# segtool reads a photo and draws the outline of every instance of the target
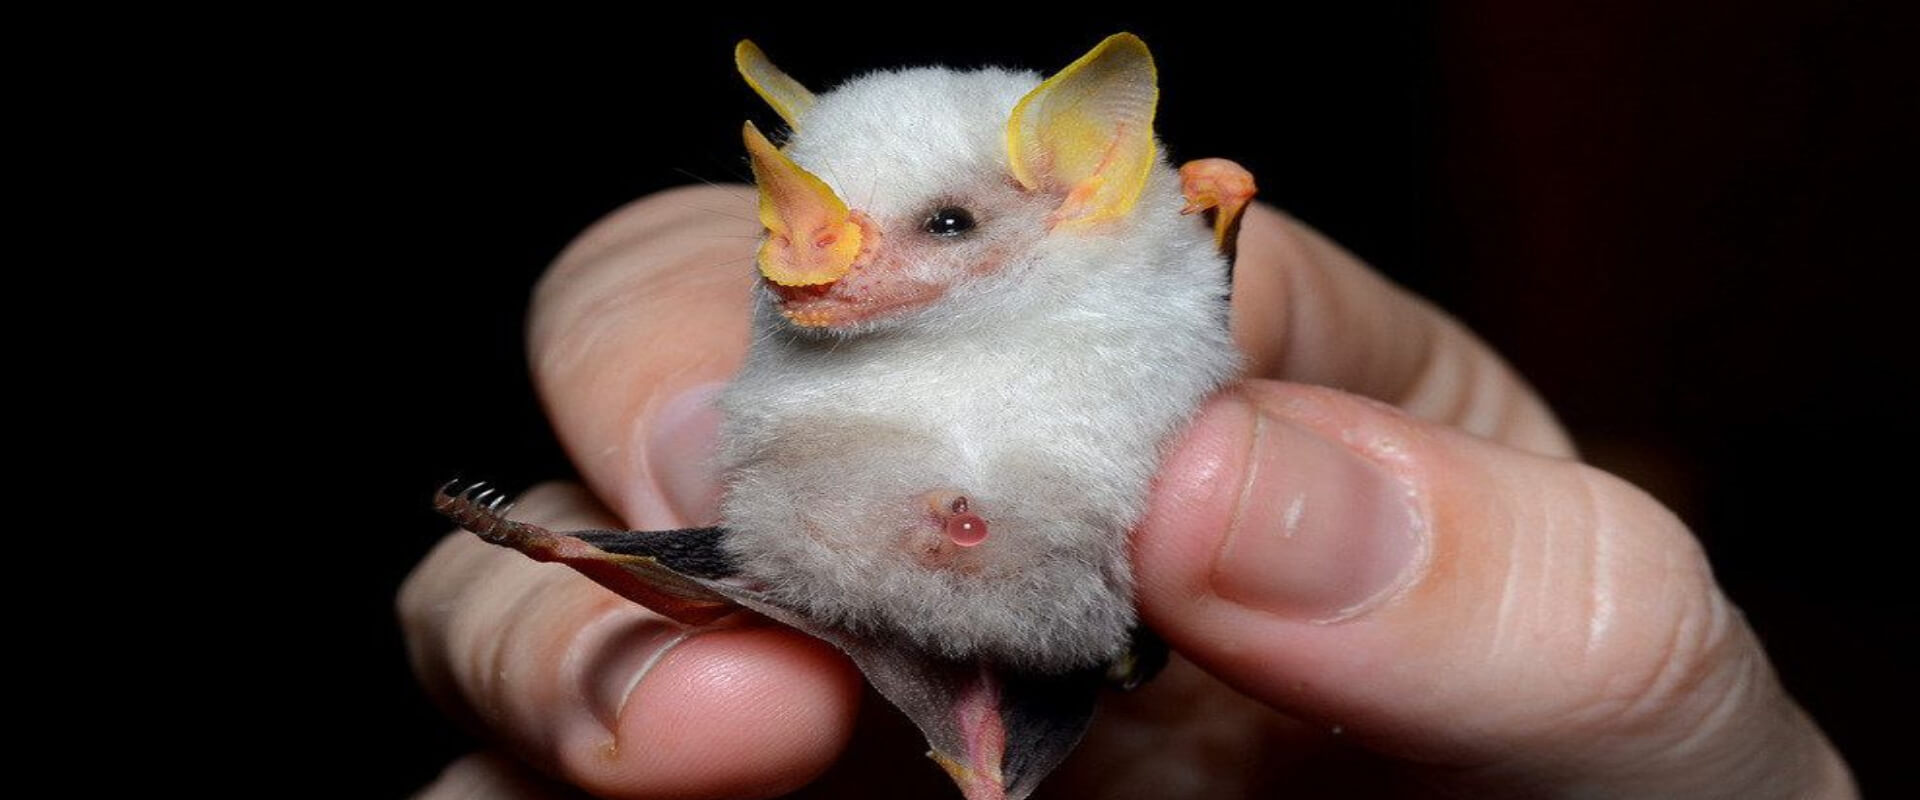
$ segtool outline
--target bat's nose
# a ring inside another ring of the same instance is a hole
[[[861,215],[852,212],[824,181],[799,166],[766,139],[750,122],[743,129],[760,198],[759,215],[768,235],[757,256],[762,275],[771,283],[783,286],[811,286],[829,284],[845,276],[871,244],[873,226]]]

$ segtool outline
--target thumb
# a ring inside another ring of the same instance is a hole
[[[1629,484],[1577,463],[1527,454],[1402,415],[1387,406],[1330,390],[1256,380],[1212,402],[1170,457],[1136,541],[1140,599],[1145,617],[1176,649],[1229,684],[1276,709],[1344,731],[1375,750],[1434,767],[1448,781],[1528,787],[1548,793],[1802,796],[1847,785],[1845,769],[1817,729],[1782,691],[1745,621],[1718,590],[1698,545],[1677,518]]]

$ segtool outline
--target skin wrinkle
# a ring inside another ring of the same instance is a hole
[[[1455,421],[1460,413],[1460,398],[1458,392],[1459,356],[1446,346],[1448,340],[1442,335],[1441,324],[1423,319],[1418,324],[1420,351],[1414,362],[1417,366],[1407,373],[1404,383],[1381,395],[1416,417],[1441,421]],[[1440,403],[1452,403],[1443,410]]]
[[[1594,525],[1588,536],[1590,575],[1586,596],[1587,630],[1582,652],[1589,661],[1597,654],[1602,644],[1612,632],[1616,609],[1613,597],[1616,590],[1614,579],[1619,568],[1615,560],[1612,543],[1616,530],[1600,520],[1594,510],[1599,507],[1592,481],[1580,481],[1583,503],[1587,511],[1587,518],[1594,520]]]
[[[1557,455],[1551,445],[1547,444],[1545,438],[1523,434],[1518,429],[1525,421],[1527,407],[1524,396],[1517,396],[1510,387],[1503,391],[1497,376],[1492,394],[1499,411],[1493,416],[1494,422],[1486,437],[1494,442],[1540,442],[1540,445],[1527,447],[1544,455]]]
[[[1654,720],[1675,707],[1677,699],[1683,705],[1687,697],[1715,675],[1719,662],[1710,657],[1724,641],[1725,623],[1717,620],[1719,603],[1710,599],[1703,602],[1692,601],[1693,593],[1683,591],[1677,593],[1690,600],[1678,612],[1666,645],[1659,653],[1661,668],[1655,672],[1655,679],[1647,686],[1644,694],[1625,705],[1623,719],[1630,721],[1637,719]]]
[[[1548,491],[1509,494],[1507,519],[1503,527],[1514,560],[1508,569],[1526,576],[1522,587],[1512,574],[1503,590],[1502,611],[1518,619],[1503,619],[1498,627],[1507,639],[1501,658],[1511,661],[1514,655],[1548,642],[1547,651],[1557,654],[1580,654],[1579,658],[1560,665],[1560,669],[1544,675],[1552,681],[1542,688],[1553,697],[1576,701],[1588,691],[1585,687],[1609,670],[1585,649],[1592,588],[1597,575],[1595,565],[1568,555],[1589,552],[1592,535],[1586,524],[1596,518],[1585,494],[1555,481]],[[1561,736],[1582,726],[1565,724],[1568,718],[1556,716],[1542,721],[1559,728],[1546,733]],[[1510,641],[1520,631],[1527,631],[1528,640]],[[1577,635],[1583,647],[1569,648]],[[1564,618],[1577,613],[1577,619]]]
[[[1333,385],[1363,394],[1388,399],[1405,396],[1407,378],[1418,373],[1419,358],[1426,358],[1438,313],[1397,287],[1359,264],[1351,255],[1303,226],[1296,231],[1311,259],[1327,272],[1338,300],[1336,320],[1340,325],[1326,329],[1329,334],[1343,336],[1353,329],[1367,329],[1362,340],[1377,343],[1370,348],[1331,346],[1322,348],[1346,362],[1329,367],[1337,374],[1346,373],[1346,379]],[[1421,353],[1399,344],[1409,338],[1419,338]],[[1356,361],[1361,365],[1355,368],[1349,364]]]
[[[1452,353],[1451,359],[1456,365],[1453,385],[1445,388],[1453,396],[1454,407],[1447,418],[1453,421],[1456,427],[1469,433],[1484,437],[1491,433],[1493,425],[1488,415],[1498,410],[1489,406],[1491,400],[1486,384],[1494,368],[1486,359],[1471,353],[1463,353],[1459,347],[1442,347],[1442,351]],[[1439,335],[1447,338],[1452,335],[1451,325]]]
[[[1516,615],[1524,608],[1520,600],[1524,570],[1521,566],[1528,561],[1522,553],[1523,548],[1537,547],[1544,537],[1508,536],[1503,561],[1503,573],[1486,659],[1490,663],[1501,663],[1514,648],[1511,640],[1517,627]],[[1509,511],[1506,530],[1514,530],[1515,516]]]
[[[1475,399],[1473,406],[1477,413],[1467,427],[1476,434],[1490,439],[1505,426],[1513,394],[1500,390],[1507,382],[1498,374],[1512,370],[1496,356],[1483,357],[1469,357],[1469,363],[1473,364],[1473,392]]]
[[[1694,688],[1713,677],[1730,630],[1722,597],[1710,582],[1702,585],[1698,549],[1683,547],[1679,556],[1668,549],[1660,573],[1656,608],[1668,611],[1664,616],[1640,615],[1641,620],[1666,623],[1659,645],[1651,649],[1631,647],[1632,642],[1616,643],[1614,659],[1629,659],[1608,671],[1615,689],[1596,697],[1594,706],[1583,716],[1585,725],[1604,730],[1636,730],[1670,721],[1676,699],[1683,703]],[[1582,482],[1607,481],[1605,489],[1590,487],[1596,502],[1590,514],[1596,528],[1621,529],[1613,492],[1626,487],[1582,467]],[[1619,682],[1621,667],[1640,666]],[[1670,608],[1672,599],[1680,599],[1682,608]],[[1632,636],[1632,628],[1615,629]]]
[[[538,581],[528,581],[513,575],[505,580],[487,580],[474,583],[476,602],[462,602],[449,627],[449,644],[452,652],[459,654],[467,667],[453,671],[462,695],[468,699],[474,712],[493,725],[510,718],[509,685],[507,679],[511,650],[506,643],[514,639],[523,618],[512,619],[504,629],[496,630],[489,626],[497,615],[496,607],[509,608],[521,606],[547,588]],[[497,575],[509,566],[497,563],[492,571]],[[478,591],[481,586],[487,587],[484,593]]]
[[[1282,334],[1278,336],[1261,337],[1261,340],[1272,343],[1273,347],[1264,363],[1249,359],[1245,368],[1257,375],[1277,375],[1286,373],[1293,360],[1296,343],[1301,341],[1308,314],[1303,306],[1309,296],[1307,269],[1263,271],[1257,274],[1279,282],[1281,302],[1281,318],[1272,324]],[[1236,268],[1234,292],[1236,298],[1246,296],[1240,293],[1240,284],[1254,282],[1256,272]],[[1265,207],[1257,203],[1249,205],[1249,216],[1260,216]],[[1235,302],[1233,318],[1237,320],[1250,315],[1240,313],[1239,304]],[[1245,337],[1239,337],[1243,349],[1259,349],[1247,347]]]
[[[403,586],[400,597],[401,615],[407,639],[409,657],[434,702],[460,721],[475,729],[480,727],[475,711],[461,694],[461,678],[449,654],[457,612],[462,606],[458,598],[476,587],[474,583],[461,581],[436,586],[411,578]],[[455,562],[447,571],[458,574],[474,573],[476,563],[487,564],[491,548],[478,548],[465,539],[451,536],[441,542],[428,557],[429,562],[440,564]]]
[[[1379,328],[1379,324],[1354,310],[1354,301],[1346,290],[1346,280],[1331,266],[1306,254],[1307,248],[1303,240],[1299,246],[1302,262],[1311,268],[1302,270],[1302,277],[1310,277],[1316,285],[1311,290],[1323,293],[1328,299],[1317,306],[1322,322],[1309,331],[1302,331],[1302,341],[1314,342],[1353,328]],[[1381,350],[1366,350],[1350,354],[1351,360],[1345,365],[1317,364],[1306,374],[1300,378],[1308,383],[1322,383],[1350,391],[1363,392],[1373,384],[1373,376],[1384,354]],[[1317,346],[1303,348],[1310,352],[1327,352],[1333,348],[1316,342]],[[1303,322],[1311,322],[1310,315],[1302,313]],[[1289,234],[1298,234],[1289,227]]]
[[[544,574],[529,580],[519,580],[512,598],[525,597],[500,608],[526,608],[537,613],[504,616],[500,609],[489,609],[476,613],[471,635],[462,644],[474,661],[464,674],[472,681],[463,688],[478,713],[498,724],[506,721],[518,733],[519,743],[541,763],[551,765],[564,762],[562,725],[546,724],[562,721],[545,719],[533,706],[551,700],[548,664],[558,662],[551,655],[556,631],[544,624],[554,618],[571,618],[568,607],[596,599],[580,598],[579,587],[571,587]],[[603,613],[615,606],[611,596],[597,599]],[[506,624],[489,631],[485,625],[506,616]]]
[[[1309,260],[1298,256],[1299,248],[1289,235],[1286,216],[1257,201],[1249,206],[1247,222],[1243,227],[1243,243],[1248,244],[1248,254],[1271,250],[1280,262],[1296,264],[1299,268],[1267,271],[1254,271],[1236,268],[1235,300],[1245,297],[1240,284],[1251,284],[1259,277],[1271,279],[1281,286],[1284,312],[1275,328],[1281,335],[1255,338],[1250,349],[1258,351],[1264,344],[1272,347],[1266,359],[1254,362],[1260,375],[1294,373],[1304,379],[1310,370],[1300,363],[1301,344],[1325,326],[1312,324],[1315,318],[1325,312],[1325,300],[1334,296],[1325,285],[1324,269]],[[1322,303],[1309,303],[1314,298],[1322,299]]]
[[[1509,528],[1510,534],[1539,540],[1537,563],[1532,570],[1533,585],[1527,595],[1535,599],[1530,614],[1534,625],[1533,640],[1527,643],[1535,648],[1547,643],[1556,656],[1564,658],[1569,632],[1585,626],[1578,625],[1569,626],[1563,616],[1566,611],[1564,598],[1581,594],[1587,576],[1565,568],[1567,550],[1582,552],[1585,546],[1577,540],[1589,534],[1579,522],[1588,518],[1582,514],[1565,510],[1568,493],[1554,480],[1542,491],[1528,498],[1527,507],[1539,524],[1525,528]],[[1555,691],[1565,692],[1576,687],[1578,683],[1563,673],[1550,673]],[[1539,530],[1546,535],[1526,535]]]
[[[1240,463],[1245,465],[1244,474],[1226,530],[1213,555],[1213,566],[1209,572],[1210,596],[1219,596],[1222,579],[1220,572],[1223,566],[1222,557],[1231,550],[1232,543],[1241,533],[1244,511],[1252,498],[1252,490],[1260,472],[1259,459],[1254,457],[1259,445],[1264,439],[1269,422],[1255,405],[1252,410],[1252,435],[1247,438],[1247,445],[1242,453]]]
[[[1733,664],[1716,671],[1721,678],[1713,682],[1713,698],[1686,728],[1686,735],[1665,748],[1667,758],[1686,758],[1710,751],[1710,746],[1719,744],[1720,736],[1734,719],[1745,715],[1751,709],[1765,706],[1755,702],[1753,696],[1764,677],[1756,672],[1765,672],[1764,667],[1752,654],[1758,648],[1746,648],[1732,654]]]
[[[1630,765],[1643,771],[1642,781],[1650,783],[1688,784],[1703,794],[1732,797],[1777,796],[1783,786],[1767,780],[1783,757],[1812,766],[1820,756],[1818,738],[1783,753],[1775,737],[1726,735],[1742,722],[1765,723],[1754,715],[1785,716],[1773,722],[1776,730],[1794,728],[1796,711],[1777,691],[1777,685],[1755,642],[1743,635],[1734,637],[1742,646],[1727,655],[1733,660],[1718,659],[1719,667],[1704,675],[1700,687],[1687,692],[1678,703],[1672,703],[1664,717],[1656,717],[1646,724],[1658,733],[1681,733],[1680,738],[1647,740],[1635,725],[1612,737],[1633,742],[1627,753],[1651,754],[1651,758],[1637,759],[1618,766]],[[1791,770],[1785,774],[1817,775],[1818,768]],[[1756,696],[1763,691],[1772,696]]]
[[[688,229],[686,211],[698,211],[710,216],[743,221],[757,230],[758,224],[753,218],[753,197],[743,193],[729,193],[723,198],[696,185],[667,190],[629,202],[587,228],[562,251],[537,286],[533,299],[536,309],[547,299],[545,292],[551,281],[563,281],[573,277],[573,273],[621,253],[628,253],[641,249],[634,244],[639,241],[658,241],[661,231],[674,232]],[[712,204],[726,205],[730,202],[738,206],[738,215],[713,209]],[[681,213],[650,213],[660,206],[669,206]],[[685,200],[689,197],[698,197],[704,205],[693,205]]]
[[[588,238],[603,230],[625,242],[644,239],[647,248],[645,266],[634,268],[636,246],[624,249],[571,247],[535,288],[529,339],[530,358],[543,382],[559,379],[585,364],[602,365],[625,363],[621,359],[587,358],[605,346],[616,350],[624,341],[622,333],[635,324],[660,317],[699,316],[710,303],[665,303],[667,297],[715,297],[710,288],[738,284],[743,292],[751,277],[720,269],[665,269],[652,266],[732,260],[743,246],[730,242],[715,242],[690,235],[678,239],[669,234],[682,230],[753,232],[753,228],[723,219],[687,219],[684,213],[661,214],[656,224],[644,224],[652,218],[643,212],[681,194],[677,191],[633,203],[621,212],[635,216],[598,225],[589,231]]]
[[[1501,375],[1511,370],[1493,355],[1469,352],[1460,357],[1462,364],[1461,386],[1458,390],[1463,399],[1461,408],[1455,416],[1457,427],[1478,436],[1491,439],[1501,428],[1508,412],[1506,406],[1510,393],[1501,391],[1501,387],[1514,379]],[[1448,325],[1448,336],[1466,337],[1470,335],[1456,325]],[[1457,350],[1469,349],[1455,345]]]

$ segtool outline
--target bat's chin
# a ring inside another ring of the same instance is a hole
[[[790,287],[766,282],[767,287],[775,299],[775,307],[790,323],[802,328],[830,330],[851,328],[900,316],[922,308],[938,300],[945,293],[945,286],[924,284],[907,284],[851,286],[846,281],[815,287]]]

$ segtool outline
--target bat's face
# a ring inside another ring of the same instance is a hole
[[[947,324],[982,315],[1015,311],[1025,293],[1017,291],[1049,229],[1047,217],[1059,202],[1051,193],[1023,190],[1008,169],[1004,133],[1009,112],[1039,81],[1038,76],[994,70],[970,72],[924,69],[866,76],[819,98],[784,153],[798,165],[821,178],[847,203],[862,232],[862,247],[844,276],[823,285],[787,286],[768,278],[764,283],[781,316],[797,326],[840,331],[872,330],[912,323]]]
[[[1121,48],[1043,82],[1031,72],[918,69],[870,74],[816,97],[767,64],[757,50],[742,50],[742,71],[795,128],[789,144],[778,150],[750,126],[746,134],[769,236],[759,255],[765,300],[779,313],[765,317],[799,329],[843,335],[914,326],[947,330],[967,325],[990,325],[1037,310],[1034,306],[1072,302],[1061,290],[1099,270],[1098,246],[1129,235],[1131,211],[1157,160],[1150,127],[1155,92],[1150,58]]]

